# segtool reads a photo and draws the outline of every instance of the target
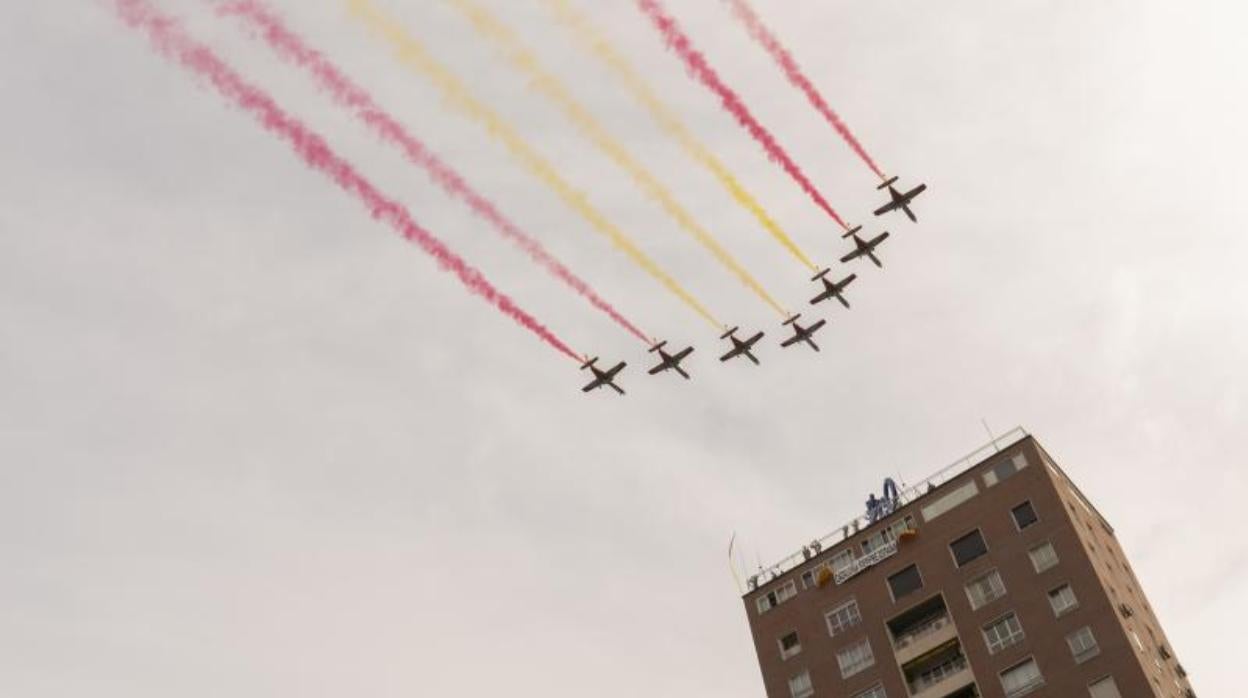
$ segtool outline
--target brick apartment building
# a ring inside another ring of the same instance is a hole
[[[1189,698],[1195,695],[1109,524],[1033,438],[1018,429],[914,487],[900,491],[888,480],[883,497],[869,501],[867,514],[752,579],[744,600],[768,698],[930,698],[999,697]]]

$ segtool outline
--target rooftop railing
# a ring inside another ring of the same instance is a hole
[[[913,485],[906,485],[903,481],[899,488],[897,505],[894,511],[913,502],[932,490],[949,481],[991,455],[1027,437],[1028,433],[1020,426],[990,441]],[[749,591],[758,589],[808,561],[822,552],[851,538],[874,523],[867,513],[853,519],[827,535],[816,539],[799,550],[751,577]],[[879,520],[887,519],[886,515]]]

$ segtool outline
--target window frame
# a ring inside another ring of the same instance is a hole
[[[835,637],[862,623],[861,610],[854,596],[850,596],[847,600],[843,601],[830,609],[824,612],[825,623],[829,633],[829,637]],[[838,612],[849,607],[853,609],[852,617],[854,618],[853,622],[844,625],[838,630],[834,630],[832,624],[831,617]]]
[[[1087,686],[1089,696],[1095,697],[1091,690],[1095,687],[1107,681],[1113,686],[1114,693],[1118,698],[1122,698],[1122,694],[1118,688],[1113,674],[1107,674],[1088,683]]]
[[[875,665],[875,661],[874,652],[868,636],[864,635],[858,640],[848,645],[844,646],[835,653],[838,666],[842,679],[847,679],[865,671]],[[845,665],[842,660],[842,653],[851,650],[856,650],[861,647],[865,647],[866,651],[865,655],[866,661],[860,665],[851,667],[852,670],[847,673]]]
[[[1003,579],[1000,574],[999,569],[994,567],[975,577],[963,585],[968,601],[973,611],[978,610],[989,605],[995,601],[1005,597],[1008,593],[1008,589],[1005,584]],[[984,601],[977,605],[971,594],[970,586],[980,581],[993,576],[995,576],[1001,587],[1001,593],[990,598],[985,597]]]
[[[1101,650],[1097,639],[1090,625],[1085,625],[1070,633],[1065,636],[1068,647],[1076,664],[1081,664],[1099,655]],[[1091,645],[1081,652],[1077,652],[1071,638],[1085,633],[1085,630],[1087,635],[1091,640]]]
[[[814,695],[815,692],[812,680],[808,669],[804,669],[799,673],[789,677],[788,686],[791,698],[808,698]],[[794,690],[794,681],[798,679],[804,679],[805,686],[800,693]]]
[[[1026,633],[1015,610],[1011,610],[998,616],[989,622],[981,624],[980,629],[989,655],[994,655],[1008,648],[1023,642],[1026,638]],[[994,648],[994,643],[989,640],[988,629],[1006,621],[1011,618],[1013,619],[1018,629],[1017,633],[1011,632],[1006,641],[999,644]]]
[[[1072,585],[1068,582],[1064,582],[1052,588],[1046,594],[1052,611],[1053,611],[1055,618],[1060,618],[1079,608],[1080,603]],[[1074,603],[1059,610],[1053,603],[1054,596],[1054,592],[1059,592],[1065,589],[1069,590]]]
[[[914,562],[898,570],[885,578],[886,586],[888,587],[892,601],[896,603],[899,599],[914,593],[923,589],[925,585],[925,582],[917,562]],[[919,580],[919,585],[913,589],[897,597],[891,579],[912,568]]]
[[[796,580],[790,579],[761,594],[756,599],[756,608],[760,616],[768,612],[796,596],[797,592]],[[762,602],[774,596],[776,600],[765,608],[762,607]],[[781,598],[782,590],[792,587],[791,593]]]
[[[1030,499],[1027,499],[1010,509],[1010,513],[1016,529],[1020,533],[1026,529],[1039,523],[1041,520],[1036,510],[1034,505]],[[1015,511],[1025,505],[1031,511],[1032,520],[1025,525],[1020,525]]]
[[[782,661],[786,661],[802,652],[802,644],[797,630],[793,629],[777,638],[777,643]],[[795,644],[794,648],[790,650],[786,650],[784,646],[784,640],[791,635],[795,640]]]
[[[1051,539],[1028,548],[1028,553],[1029,559],[1036,574],[1041,574],[1055,567],[1060,564],[1061,560]],[[1032,555],[1033,552],[1048,545],[1052,552],[1054,561],[1049,565],[1041,569],[1037,567],[1035,559]]]
[[[1031,693],[1045,686],[1046,682],[1038,663],[1035,659],[1034,655],[1030,655],[1025,658],[1015,663],[998,673],[998,678],[1002,686],[1006,698],[1017,698]],[[1005,684],[1004,678],[1006,674],[1019,668],[1029,663],[1035,666],[1039,681],[1024,686],[1019,690],[1011,693]]]
[[[877,682],[877,683],[857,693],[853,694],[852,698],[887,698],[887,693],[882,682]]]
[[[980,527],[976,527],[950,541],[947,546],[956,569],[961,569],[973,562],[988,555],[990,551],[987,541]],[[956,543],[977,534],[983,547],[983,551],[964,562],[959,562],[958,558],[953,546]]]

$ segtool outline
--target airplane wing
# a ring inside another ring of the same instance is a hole
[[[826,320],[821,319],[807,329],[807,334],[812,336],[815,332],[826,324]]]
[[[764,336],[764,332],[760,331],[754,335],[749,339],[746,342],[747,345],[752,345]]]
[[[926,190],[926,184],[922,183],[907,192],[903,195],[906,200],[911,200]]]
[[[851,274],[840,282],[839,282],[838,286],[843,289],[852,283],[857,277],[856,273]]]
[[[740,354],[744,349],[742,348],[735,347],[720,357],[720,362],[726,361]]]
[[[820,293],[815,297],[810,300],[810,304],[814,305],[834,295],[834,290],[827,290]]]
[[[885,231],[878,236],[868,241],[867,245],[873,248],[882,242],[889,237],[889,232]]]
[[[596,379],[584,387],[582,388],[583,392],[589,392],[601,386],[603,382],[601,379]]]
[[[846,263],[853,260],[862,255],[862,251],[856,248],[856,249],[839,259],[842,263]]]
[[[621,370],[626,366],[626,362],[620,362],[615,366],[607,371],[605,378],[609,380],[615,376]]]
[[[684,350],[678,353],[673,357],[676,362],[682,360],[694,351],[694,347],[689,347]]]
[[[879,216],[894,210],[901,204],[898,200],[893,200],[873,212],[874,216]]]
[[[805,337],[801,334],[795,334],[794,336],[786,340],[781,343],[781,347],[788,347],[798,342],[803,340]]]
[[[665,361],[655,366],[648,371],[648,375],[655,375],[659,373],[669,367],[669,363]]]

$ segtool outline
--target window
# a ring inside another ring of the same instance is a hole
[[[1000,678],[1007,698],[1013,698],[1027,694],[1044,684],[1044,680],[1034,659],[1030,658],[1001,673]]]
[[[815,566],[803,572],[801,576],[803,590],[821,586],[820,581],[820,576],[824,574],[824,570],[828,570],[826,574],[830,576],[832,574],[830,565],[826,562]],[[823,580],[826,584],[828,577]]]
[[[1112,676],[1107,676],[1089,685],[1089,693],[1091,698],[1121,698],[1121,695]]]
[[[1143,646],[1138,636],[1133,629],[1129,633],[1135,646],[1136,646],[1137,651],[1143,652]]]
[[[1046,542],[1029,550],[1029,556],[1036,572],[1039,573],[1043,572],[1058,564],[1059,559],[1054,548],[1050,542]]]
[[[963,566],[973,560],[987,553],[986,544],[980,531],[977,529],[950,543],[950,548],[958,567]]]
[[[1025,502],[1013,508],[1011,511],[1015,524],[1020,531],[1037,522],[1038,518],[1030,501]]]
[[[794,581],[790,580],[777,588],[770,591],[756,600],[757,609],[760,614],[766,612],[796,595],[796,585]]]
[[[796,630],[779,638],[778,643],[780,647],[781,660],[785,660],[800,653],[802,648]]]
[[[991,487],[1001,481],[1003,481],[1027,466],[1027,461],[1025,457],[1022,453],[1018,453],[1009,460],[1004,460],[992,467],[989,471],[984,473],[983,478],[986,486]]]
[[[837,652],[837,658],[843,679],[847,678],[868,668],[874,664],[873,654],[867,637],[858,642]]]
[[[1048,594],[1049,600],[1055,614],[1058,618],[1078,606],[1078,602],[1072,588],[1067,584],[1052,590]]]
[[[881,684],[878,684],[860,693],[854,694],[853,698],[888,698],[885,690]]]
[[[984,626],[982,630],[989,653],[993,654],[1005,648],[1018,643],[1024,639],[1024,633],[1015,613],[1012,612]]]
[[[966,586],[967,595],[973,610],[981,607],[992,601],[1005,595],[1006,591],[998,571],[994,569],[970,582]]]
[[[842,571],[852,565],[855,559],[854,551],[851,546],[835,554],[831,559],[831,563],[834,574]]]
[[[929,522],[978,494],[978,488],[975,481],[971,480],[921,509],[923,520]]]
[[[828,611],[825,616],[830,636],[835,636],[856,625],[862,621],[859,609],[855,599],[851,599]]]
[[[919,572],[917,566],[913,564],[897,573],[891,576],[887,580],[894,600],[899,599],[906,595],[922,588],[922,580]]]
[[[1081,663],[1099,654],[1099,647],[1090,627],[1086,626],[1068,635],[1066,639],[1076,663]]]
[[[875,550],[892,541],[897,539],[898,535],[903,531],[915,528],[913,516],[906,515],[902,518],[883,528],[883,529],[864,540],[862,544],[863,554],[869,554]]]
[[[803,671],[802,673],[789,679],[789,687],[792,698],[806,698],[814,694],[813,686],[808,671]]]

